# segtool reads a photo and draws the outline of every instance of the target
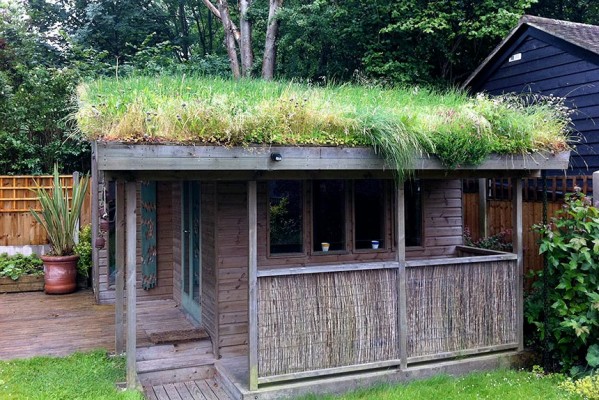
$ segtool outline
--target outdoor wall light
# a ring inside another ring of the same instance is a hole
[[[279,153],[271,153],[270,157],[272,161],[277,162],[281,161],[282,159],[282,155]]]

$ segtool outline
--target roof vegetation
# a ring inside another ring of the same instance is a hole
[[[568,148],[566,141],[570,118],[560,99],[525,96],[490,97],[482,95],[471,97],[457,90],[441,91],[419,88],[387,88],[346,85],[323,87],[297,83],[250,80],[235,81],[215,78],[177,76],[94,80],[81,85],[78,91],[79,108],[75,115],[79,128],[88,139],[137,143],[146,142],[240,146],[258,144],[301,146],[372,146],[383,154],[392,166],[402,171],[408,169],[415,156],[428,154],[438,156],[447,168],[479,164],[491,153],[510,154],[543,151],[559,152]]]

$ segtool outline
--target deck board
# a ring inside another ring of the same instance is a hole
[[[215,379],[211,379],[182,382],[173,384],[157,385],[145,388],[146,398],[154,400],[234,400]]]

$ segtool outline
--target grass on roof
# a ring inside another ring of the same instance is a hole
[[[447,168],[480,164],[490,153],[511,154],[544,151],[558,152],[567,149],[567,130],[570,120],[560,101],[554,98],[548,101],[535,99],[531,105],[530,97],[512,96],[493,98],[480,95],[474,98],[455,90],[445,92],[419,88],[401,88],[387,89],[349,85],[318,87],[298,83],[251,80],[234,81],[215,78],[179,76],[163,76],[97,80],[80,85],[78,92],[79,109],[75,115],[79,128],[88,139],[127,142],[153,142],[186,143],[237,146],[260,144],[300,146],[373,146],[398,170],[408,169],[415,156],[429,154],[438,156]]]

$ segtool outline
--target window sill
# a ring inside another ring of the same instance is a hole
[[[315,251],[310,255],[317,256],[336,255],[342,255],[349,254],[349,252],[345,250],[338,250],[332,251],[330,250],[325,252],[323,251]]]

